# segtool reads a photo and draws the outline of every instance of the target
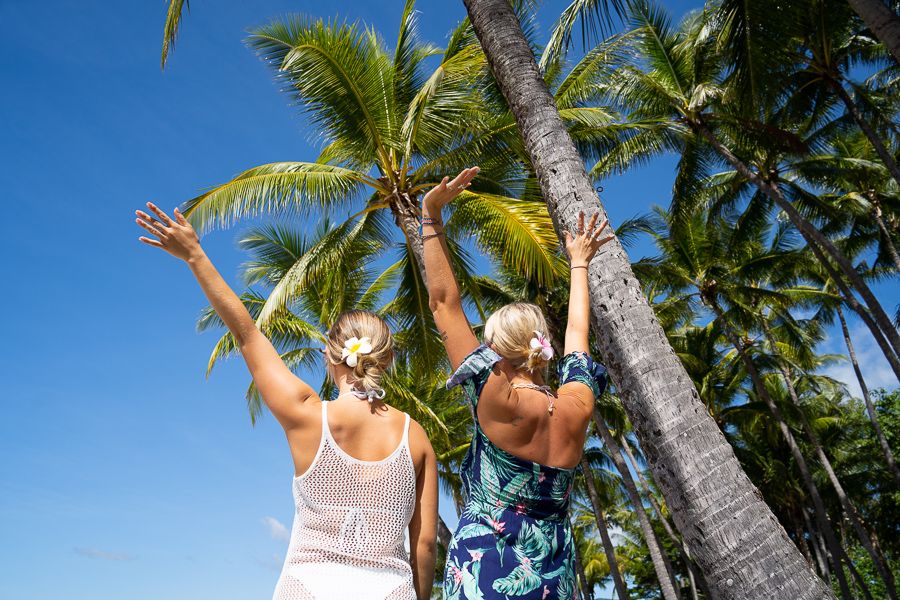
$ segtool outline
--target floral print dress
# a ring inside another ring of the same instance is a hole
[[[576,594],[573,539],[568,514],[569,501],[575,470],[546,466],[516,457],[493,444],[481,429],[475,411],[475,426],[472,442],[462,465],[461,473],[466,500],[464,510],[448,551],[443,590],[444,600],[572,600]],[[447,383],[448,388],[462,385],[475,410],[481,392],[494,366],[502,358],[487,346],[480,346],[465,359]],[[599,397],[606,385],[606,370],[583,352],[574,352],[563,357],[558,365],[560,385],[576,380],[590,387],[595,397]]]

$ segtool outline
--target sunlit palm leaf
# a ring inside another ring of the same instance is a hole
[[[181,22],[183,10],[186,6],[190,11],[189,0],[169,0],[169,4],[164,27],[164,35],[161,56],[161,68],[165,68],[169,53],[174,46]]]
[[[392,59],[387,56],[373,32],[361,29],[355,24],[325,22],[301,16],[293,16],[254,30],[248,42],[291,86],[316,127],[329,141],[339,139],[352,156],[361,161],[378,161],[384,171],[390,168],[389,149],[401,151],[390,122],[394,108]]]
[[[540,285],[549,285],[565,272],[565,264],[559,252],[559,243],[544,203],[481,193],[464,192],[456,201],[453,214],[447,222],[447,229],[455,235],[470,234],[484,250],[500,258],[501,262],[508,267],[519,270],[527,277],[532,279]]]
[[[201,232],[216,226],[225,228],[239,219],[263,214],[301,212],[308,211],[313,208],[331,208],[348,203],[359,194],[366,184],[373,183],[370,178],[356,171],[326,164],[295,162],[285,162],[263,165],[246,171],[230,181],[186,202],[182,211],[192,224]]]

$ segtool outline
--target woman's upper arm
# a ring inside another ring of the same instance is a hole
[[[479,343],[472,329],[461,305],[447,304],[441,304],[433,309],[434,320],[445,346],[453,370],[457,369],[465,358],[478,347]]]
[[[279,422],[286,428],[297,424],[301,416],[300,405],[310,399],[317,398],[316,391],[292,372],[284,363],[277,351],[265,335],[258,331],[251,333],[240,349],[242,355],[250,371],[256,387],[267,406]]]
[[[436,456],[427,435],[418,423],[412,422],[410,426],[410,442],[421,451],[422,459],[422,465],[417,475],[415,508],[410,524],[410,542],[411,548],[421,542],[429,543],[436,541],[437,529],[438,501],[438,477]]]

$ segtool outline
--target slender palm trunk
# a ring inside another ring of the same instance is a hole
[[[611,240],[592,263],[590,277],[593,328],[600,343],[602,359],[617,382],[625,408],[680,532],[693,550],[712,590],[722,599],[808,600],[834,597],[830,590],[811,570],[742,469],[729,444],[708,413],[682,364],[674,353],[645,298],[619,240]],[[605,214],[578,153],[559,114],[508,0],[463,0],[495,78],[516,119],[560,240],[565,230],[574,230],[580,212]],[[749,557],[747,547],[756,550]]]
[[[637,474],[639,485],[638,491],[647,498],[670,539],[674,542],[678,550],[690,582],[693,600],[698,600],[698,585],[708,599],[711,595],[701,573],[697,570],[688,547],[674,530],[663,512],[661,507],[652,493],[650,486],[638,464],[626,440],[622,448],[632,470]]]
[[[813,243],[808,245],[819,262],[840,291],[842,300],[855,312],[868,327],[874,339],[891,366],[896,376],[900,381],[900,359],[890,346],[878,326],[872,319],[870,313],[857,300],[853,293],[846,285],[842,277],[834,269],[828,259],[817,245]]]
[[[740,357],[757,393],[758,397],[766,404],[773,416],[780,433],[787,444],[806,488],[812,500],[818,526],[824,537],[843,598],[847,600],[851,598],[850,588],[841,564],[841,559],[846,556],[829,521],[824,502],[813,479],[807,463],[780,409],[769,394],[760,374],[736,332],[734,331],[717,302],[708,298],[708,304],[716,314],[724,332]]]
[[[630,502],[637,517],[648,551],[664,597],[666,600],[679,598],[671,566],[664,557],[664,552],[657,539],[635,483],[621,453],[620,447],[610,432],[608,426],[599,411],[594,408],[594,419],[595,425],[608,451],[609,455],[620,474]]]
[[[420,229],[419,215],[416,200],[408,195],[396,192],[387,198],[396,224],[403,232],[408,248],[414,258],[424,287],[426,284],[427,278],[424,266],[424,249]]]
[[[881,428],[876,409],[871,399],[868,388],[860,368],[845,317],[839,305],[837,311],[849,357],[860,386],[868,415],[889,469],[893,475],[896,487],[900,490],[900,470],[896,462],[891,448]]]
[[[881,0],[848,0],[848,2],[878,39],[885,45],[896,61],[900,64],[900,19],[886,3]]]
[[[573,525],[572,529],[573,533],[573,540],[575,564],[576,573],[580,583],[580,595],[582,600],[593,600],[593,593],[589,586],[584,566],[583,559],[579,546],[579,542],[576,536],[576,531]]]
[[[893,157],[871,125],[860,112],[857,106],[840,81],[829,78],[829,85],[835,92],[842,101],[850,114],[866,136],[894,179],[900,184],[900,169],[895,161]]]
[[[773,201],[786,215],[809,244],[816,243],[832,257],[846,278],[859,293],[895,353],[900,355],[900,336],[889,317],[868,286],[847,257],[817,228],[810,222],[785,198],[776,184],[765,180],[753,171],[717,139],[710,129],[703,122],[694,122],[697,130],[735,170],[754,184]]]
[[[808,532],[810,537],[811,547],[814,553],[820,574],[825,581],[831,582],[831,576],[828,556],[823,539],[818,530],[814,525],[807,512],[805,507],[801,507],[801,512]]]
[[[890,600],[896,600],[897,597],[893,575],[887,565],[874,532],[870,535],[863,523],[856,507],[846,493],[825,452],[817,435],[803,412],[790,372],[781,357],[776,354],[776,362],[789,393],[792,403],[796,407],[801,424],[805,434],[836,493],[846,516],[853,527],[858,539],[871,558],[885,584],[887,593]],[[762,327],[773,353],[777,352],[777,346],[765,317],[761,321]]]
[[[882,243],[887,250],[891,258],[898,273],[900,273],[900,256],[893,242],[890,231],[885,224],[883,219],[883,215],[880,204],[874,192],[870,190],[867,195],[872,206],[872,217],[878,227],[883,239]]]
[[[588,494],[593,510],[612,578],[619,600],[629,600],[629,595],[615,555],[615,550],[610,537],[603,512],[596,489],[593,471],[586,458],[582,455],[581,465]]]

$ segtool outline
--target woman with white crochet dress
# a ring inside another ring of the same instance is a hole
[[[232,333],[263,400],[285,430],[295,468],[293,487],[296,509],[289,549],[272,600],[424,600],[430,598],[434,574],[437,515],[437,470],[434,452],[421,425],[387,404],[379,380],[393,359],[392,336],[385,322],[371,312],[353,311],[340,315],[328,333],[324,352],[328,373],[339,391],[335,400],[325,403],[311,386],[289,371],[268,339],[259,330],[250,314],[204,253],[196,233],[177,208],[171,218],[151,203],[146,203],[150,213],[138,209],[136,222],[153,236],[138,238],[145,244],[162,249],[187,263],[211,304]],[[405,532],[409,531],[410,551],[404,549]]]

